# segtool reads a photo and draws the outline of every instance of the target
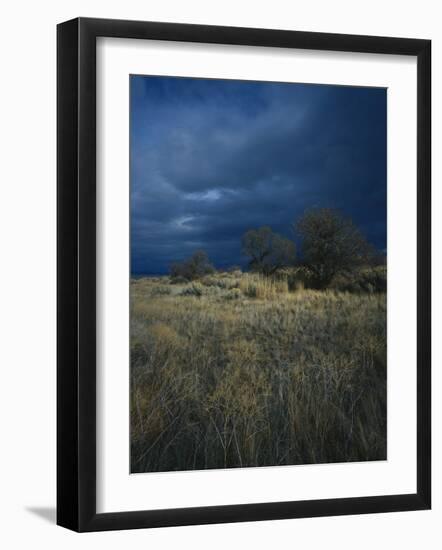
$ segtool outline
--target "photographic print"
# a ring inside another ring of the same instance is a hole
[[[387,187],[387,92],[384,88],[130,75],[130,244],[131,254],[130,307],[130,473],[277,466],[383,460],[387,459],[386,338],[387,288],[386,209]]]

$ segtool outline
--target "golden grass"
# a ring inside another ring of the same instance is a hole
[[[133,280],[131,287],[131,471],[138,472],[384,459],[386,450],[386,294],[351,294],[347,292],[303,290],[288,292],[287,280],[264,279],[256,274],[214,276],[198,286],[198,293],[186,292],[193,284],[169,285],[167,278]],[[166,285],[171,292],[157,290]]]
[[[245,296],[252,298],[257,298],[263,300],[268,300],[275,299],[279,294],[288,294],[288,284],[286,279],[277,280],[257,274],[244,274],[239,283],[239,288]]]

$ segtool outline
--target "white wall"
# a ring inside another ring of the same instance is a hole
[[[1,355],[0,416],[2,443],[0,457],[0,540],[9,549],[31,546],[50,548],[95,548],[98,543],[110,548],[148,545],[152,548],[266,548],[270,547],[349,548],[369,549],[395,547],[406,548],[439,548],[441,543],[442,502],[440,465],[442,461],[441,398],[437,389],[441,387],[441,344],[435,340],[441,333],[441,285],[434,287],[434,379],[434,511],[352,517],[313,519],[78,535],[56,527],[53,521],[55,500],[55,92],[55,24],[66,19],[83,16],[293,29],[301,30],[429,38],[433,39],[433,144],[434,280],[441,278],[441,178],[442,18],[438,0],[387,2],[383,0],[356,2],[351,0],[273,1],[259,4],[256,0],[226,0],[216,3],[205,0],[165,0],[161,2],[100,0],[50,1],[5,3],[2,12],[1,50],[0,124],[2,159],[0,163],[0,250],[2,255],[0,293]]]

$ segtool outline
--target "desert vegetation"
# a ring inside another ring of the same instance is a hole
[[[370,250],[357,229],[331,211],[308,212],[302,224],[295,227],[305,234],[301,242],[301,258],[295,261],[295,244],[274,234],[270,228],[251,230],[243,238],[243,247],[251,262],[246,273],[237,268],[226,271],[216,271],[202,250],[182,263],[173,265],[169,276],[132,278],[131,285],[131,472],[161,471],[378,460],[386,458],[386,266],[369,262]]]

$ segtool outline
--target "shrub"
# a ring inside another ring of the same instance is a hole
[[[280,275],[280,277],[284,277],[287,282],[289,292],[295,292],[301,290],[305,288],[315,288],[315,281],[313,273],[305,266],[299,266],[297,267],[283,271]]]
[[[374,250],[351,220],[343,217],[337,211],[327,208],[319,208],[306,211],[299,221],[294,226],[302,241],[301,248],[304,263],[314,275],[316,287],[322,289],[330,285],[334,277],[341,275],[349,275],[372,259]]]
[[[202,284],[198,282],[194,282],[188,286],[184,287],[180,294],[182,296],[192,296],[201,297],[204,293],[204,288]]]
[[[186,284],[188,281],[189,280],[182,276],[175,276],[170,279],[170,284]]]
[[[166,286],[153,286],[150,292],[152,297],[153,296],[161,296],[170,295],[172,292],[171,288],[170,288]]]
[[[225,277],[221,276],[208,276],[201,279],[201,283],[207,287],[217,287],[221,289],[226,289],[228,290],[233,288],[237,288],[239,285],[239,279],[234,279],[230,277]]]
[[[224,280],[220,279],[213,276],[207,276],[203,278],[202,278],[200,282],[205,286],[208,287],[217,286],[221,288],[222,288],[225,283]]]
[[[387,273],[385,265],[371,268],[364,268],[350,275],[346,276],[341,275],[334,278],[330,286],[336,290],[358,293],[372,293],[385,292],[387,288]]]
[[[176,262],[171,265],[170,269],[172,278],[181,277],[189,281],[194,280],[215,272],[213,265],[210,262],[206,252],[202,250],[198,250],[190,258],[182,262]]]
[[[242,293],[240,289],[238,288],[233,288],[229,290],[228,291],[228,292],[224,294],[223,293],[223,298],[227,300],[236,300],[242,297]]]

